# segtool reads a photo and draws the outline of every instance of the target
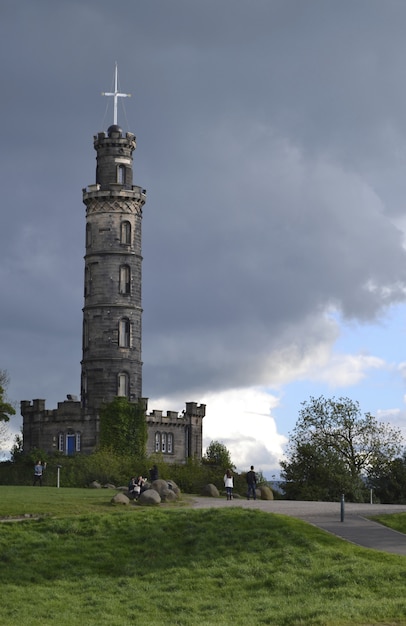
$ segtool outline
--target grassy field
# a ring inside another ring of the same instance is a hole
[[[26,626],[79,626],[240,625],[272,624],[280,626],[313,625],[384,625],[406,624],[406,602],[404,595],[406,576],[406,558],[356,547],[298,520],[281,515],[243,508],[195,510],[184,507],[146,508],[135,506],[118,509],[109,504],[112,491],[21,487],[0,487],[0,515],[41,515],[40,519],[0,524],[0,625]]]

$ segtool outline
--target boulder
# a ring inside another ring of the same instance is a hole
[[[177,497],[180,497],[181,493],[181,491],[180,489],[172,479],[171,479],[167,481],[168,488],[175,493]]]
[[[273,500],[274,498],[273,493],[269,486],[264,485],[259,488],[260,494],[260,499],[263,500]]]
[[[203,496],[212,497],[219,497],[220,495],[218,490],[216,486],[215,485],[210,483],[211,484],[206,484],[202,489],[202,494]]]
[[[151,489],[156,491],[160,496],[162,501],[167,501],[177,499],[180,491],[176,484],[172,481],[167,481],[163,479],[156,479],[151,485]]]
[[[157,491],[158,490],[152,489],[148,489],[144,491],[140,494],[140,495],[137,502],[142,505],[155,505],[160,504],[161,500],[161,497]]]
[[[111,484],[112,483],[108,483],[104,485],[104,488],[107,489],[116,489],[115,485]]]
[[[124,494],[120,492],[121,493],[117,493],[111,500],[112,505],[113,504],[117,504],[128,505],[130,501],[130,499]]]
[[[178,497],[175,492],[169,489],[167,493],[162,497],[162,501],[165,502],[170,502],[175,501],[179,498]]]
[[[95,489],[100,489],[102,488],[101,484],[97,481],[92,481],[94,482],[90,483],[89,487]]]

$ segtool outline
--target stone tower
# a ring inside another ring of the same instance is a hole
[[[141,400],[145,409],[148,433],[147,452],[149,456],[158,454],[168,463],[182,463],[189,457],[202,458],[202,427],[206,406],[188,401],[183,412],[154,410],[148,414],[147,399],[142,398],[142,368],[141,237],[142,210],[146,196],[145,190],[133,184],[133,153],[136,147],[135,135],[129,132],[124,133],[117,123],[117,99],[129,95],[118,92],[116,67],[114,92],[103,94],[114,97],[114,123],[107,130],[94,136],[94,146],[97,156],[96,181],[83,190],[83,201],[86,207],[86,239],[81,374],[81,400],[68,393],[67,400],[58,403],[57,409],[45,409],[45,399],[21,400],[21,413],[23,420],[23,452],[40,449],[49,454],[56,452],[65,454],[92,453],[99,445],[99,411],[102,404],[110,402],[117,396],[124,396],[134,403]]]
[[[133,402],[142,398],[141,319],[142,315],[141,294],[141,234],[142,208],[145,202],[145,190],[133,184],[133,152],[136,146],[135,136],[128,132],[124,134],[118,124],[112,124],[106,133],[102,132],[94,136],[94,145],[97,155],[96,182],[83,190],[83,201],[86,206],[86,241],[83,322],[83,339],[81,369],[81,398],[82,408],[89,417],[96,417],[101,403],[112,401],[115,396],[124,396]]]

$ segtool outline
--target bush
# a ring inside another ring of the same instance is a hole
[[[56,453],[50,457],[37,450],[27,455],[20,456],[13,462],[9,461],[0,463],[0,484],[17,485],[32,485],[34,464],[38,458],[47,462],[47,467],[44,473],[43,485],[56,486],[58,465],[61,466],[60,473],[60,487],[84,488],[96,481],[103,485],[109,483],[119,486],[127,486],[130,478],[141,474],[149,479],[149,469],[156,463],[160,478],[167,480],[172,479],[184,493],[200,494],[204,486],[209,483],[214,484],[220,492],[224,492],[224,469],[215,465],[203,463],[196,459],[188,459],[185,464],[169,464],[164,462],[162,455],[154,455],[147,459],[139,459],[133,455],[117,454],[112,448],[104,447],[90,455],[67,456],[60,453]],[[244,474],[233,473],[235,493],[245,496],[247,488]],[[265,482],[261,474],[257,474],[258,478],[258,484]]]

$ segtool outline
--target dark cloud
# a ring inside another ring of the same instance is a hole
[[[194,394],[252,384],[273,384],[277,377],[273,361],[284,346],[305,355],[315,344],[334,341],[334,333],[323,317],[332,306],[349,319],[374,320],[391,304],[403,300],[406,280],[403,236],[389,217],[402,215],[405,192],[405,83],[403,74],[405,5],[396,2],[360,1],[238,1],[191,3],[185,0],[111,3],[102,1],[60,2],[3,2],[0,29],[0,62],[3,83],[2,112],[0,271],[0,339],[2,366],[11,372],[13,398],[46,397],[53,404],[79,389],[85,209],[81,201],[81,189],[95,180],[95,162],[91,136],[111,123],[111,110],[100,92],[110,88],[115,60],[119,61],[120,87],[134,95],[120,114],[120,123],[137,134],[134,181],[148,190],[144,221],[144,395]]]

